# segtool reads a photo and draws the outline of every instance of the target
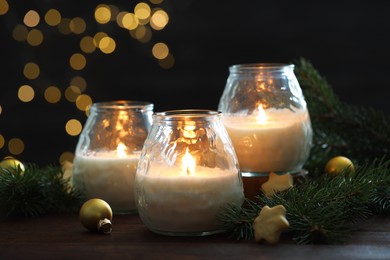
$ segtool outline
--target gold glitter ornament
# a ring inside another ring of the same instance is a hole
[[[97,198],[93,198],[85,202],[82,206],[79,213],[81,224],[86,228],[91,231],[95,231],[100,232],[107,234],[111,233],[112,229],[112,223],[111,223],[113,215],[112,210],[109,204],[105,201]]]
[[[332,175],[336,175],[345,170],[349,171],[351,173],[355,172],[355,168],[352,162],[349,158],[342,156],[337,156],[332,158],[327,162],[327,163],[325,167],[325,172]]]
[[[0,163],[0,168],[6,169],[13,172],[17,172],[20,168],[20,172],[23,173],[24,173],[25,169],[25,167],[22,162],[12,157],[8,156],[7,155]]]

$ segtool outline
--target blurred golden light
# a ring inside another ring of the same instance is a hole
[[[167,57],[169,53],[169,49],[167,45],[163,43],[160,42],[155,44],[152,49],[152,53],[155,58],[160,60],[165,58]]]
[[[31,86],[27,85],[21,85],[23,86],[19,87],[18,94],[18,98],[23,102],[29,102],[33,99],[35,95],[35,91],[34,90]]]
[[[111,18],[111,11],[109,6],[103,4],[99,4],[95,9],[95,19],[98,23],[103,24],[105,24],[109,22]]]
[[[71,29],[70,28],[70,21],[72,21],[68,18],[63,18],[59,24],[58,23],[58,28],[59,32],[65,35],[68,35],[72,33]]]
[[[160,10],[155,11],[152,16],[150,21],[150,25],[153,29],[157,30],[161,30],[168,24],[169,18],[168,14],[164,11],[160,9]]]
[[[43,41],[43,35],[41,31],[37,29],[33,29],[28,33],[27,38],[27,42],[32,46],[36,46],[40,45]]]
[[[71,31],[76,34],[80,34],[84,32],[86,28],[86,23],[83,19],[79,17],[74,17],[70,22],[69,26]]]
[[[59,162],[61,165],[67,161],[69,162],[73,162],[74,158],[74,154],[71,152],[64,152],[60,155]]]
[[[0,116],[2,112],[2,106],[0,104]]]
[[[72,78],[70,82],[70,85],[77,87],[81,92],[85,91],[87,87],[87,83],[83,77],[79,76],[76,76]]]
[[[92,105],[92,101],[91,97],[85,94],[83,94],[79,96],[78,97],[76,100],[76,105],[78,109],[82,111],[86,111],[88,107]]]
[[[28,31],[27,27],[23,25],[19,24],[14,27],[12,34],[13,38],[17,41],[25,41],[27,39]]]
[[[81,93],[80,89],[76,86],[69,86],[65,91],[65,98],[70,102],[74,102],[76,101],[78,97]]]
[[[135,6],[134,11],[135,15],[140,19],[144,20],[149,18],[150,16],[151,10],[149,5],[143,2],[140,2]]]
[[[151,3],[155,4],[159,4],[163,2],[163,0],[150,0]]]
[[[169,69],[173,67],[175,62],[174,56],[172,54],[168,54],[168,56],[164,59],[158,60],[160,67],[165,69]]]
[[[65,128],[66,132],[70,135],[72,136],[76,136],[80,134],[82,130],[82,124],[76,119],[71,119],[66,123]]]
[[[98,32],[98,34],[97,32],[93,38],[93,41],[96,47],[100,46],[99,45],[100,40],[105,37],[109,37],[108,36],[106,33],[102,32]]]
[[[4,147],[5,141],[4,137],[0,134],[0,149]]]
[[[29,10],[25,15],[23,20],[25,25],[29,27],[34,27],[38,25],[40,21],[40,17],[38,13],[34,10]]]
[[[94,44],[94,39],[90,36],[86,36],[82,38],[80,42],[80,47],[83,52],[87,53],[91,53],[95,51],[96,47]]]
[[[69,61],[70,66],[75,70],[81,70],[85,68],[86,64],[86,59],[84,55],[79,53],[76,53],[72,55]]]
[[[40,72],[40,68],[39,67],[36,63],[30,62],[24,66],[23,73],[26,78],[31,79],[29,80],[35,79],[39,76]]]
[[[60,24],[61,20],[61,15],[59,11],[55,9],[51,9],[46,13],[44,18],[46,23],[51,26],[56,26]]]
[[[120,23],[124,26],[123,27],[129,30],[133,30],[136,29],[139,24],[139,22],[138,17],[137,17],[132,13],[127,13],[125,14],[124,14]]]
[[[9,9],[9,5],[7,1],[5,0],[0,0],[0,15],[3,15],[7,13]]]
[[[45,90],[44,95],[46,101],[53,104],[58,102],[61,98],[61,93],[60,89],[54,86],[50,86]]]
[[[9,140],[8,145],[8,149],[10,153],[14,155],[18,155],[22,153],[24,150],[24,143],[21,139],[17,138],[13,138]]]
[[[110,54],[111,53],[115,50],[116,46],[115,40],[110,37],[105,37],[101,39],[99,43],[99,47],[102,52],[106,54]]]
[[[148,27],[144,27],[144,32],[142,32],[143,37],[139,38],[138,37],[138,41],[143,42],[141,43],[145,43],[150,41],[152,37],[152,32],[150,28]],[[137,35],[137,32],[136,33]]]
[[[116,21],[119,27],[124,28],[125,28],[125,27],[123,23],[123,17],[129,12],[122,11],[118,13],[116,17]]]

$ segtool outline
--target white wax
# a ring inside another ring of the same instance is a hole
[[[175,168],[159,165],[151,165],[148,174],[136,174],[135,181],[136,198],[138,205],[138,211],[141,218],[146,225],[153,230],[159,232],[177,232],[177,233],[214,231],[218,229],[217,222],[217,215],[220,211],[222,207],[229,203],[241,205],[244,198],[242,183],[237,172],[230,172],[226,170],[197,166],[194,175],[179,175],[182,170],[180,167]]]
[[[136,210],[134,199],[134,179],[139,159],[139,155],[127,156],[122,158],[114,155],[99,154],[94,156],[76,156],[74,161],[73,178],[74,187],[79,189],[84,192],[86,199],[95,198],[99,198],[105,200],[111,207],[114,212],[123,213]]]
[[[260,124],[256,116],[235,116],[223,115],[223,121],[224,125],[231,139],[237,155],[241,171],[246,172],[268,173],[269,172],[286,172],[300,170],[305,162],[309,154],[311,142],[311,132],[310,119],[307,111],[301,111],[293,112],[288,109],[266,109],[267,120]]]

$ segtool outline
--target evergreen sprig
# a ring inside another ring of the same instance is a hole
[[[289,231],[293,239],[297,244],[318,243],[331,243],[343,241],[350,235],[353,228],[352,224],[373,214],[384,213],[389,213],[390,203],[390,160],[381,159],[363,166],[358,167],[355,173],[343,172],[335,176],[323,175],[316,179],[308,178],[301,183],[286,191],[278,193],[271,197],[267,197],[261,194],[257,197],[256,201],[247,200],[243,207],[229,206],[221,213],[220,217],[222,228],[228,231],[229,235],[237,239],[254,239],[252,223],[264,205],[271,207],[282,204],[286,209],[286,217],[290,224]]]
[[[34,164],[27,164],[24,173],[19,167],[16,171],[15,169],[0,168],[0,217],[4,218],[20,216],[29,217],[34,217],[50,213],[57,213],[72,212],[78,210],[81,203],[81,195],[73,189],[70,185],[69,179],[63,177],[63,173],[60,167],[53,166],[39,167]]]
[[[347,156],[356,163],[361,164],[390,153],[390,117],[382,111],[369,107],[365,107],[347,104],[341,101],[334,92],[332,88],[327,81],[314,67],[308,60],[301,58],[295,62],[296,65],[295,72],[306,99],[312,123],[312,127],[314,132],[313,141],[314,145],[311,152],[311,155],[305,167],[312,173],[319,166],[324,165],[329,158],[342,154]]]

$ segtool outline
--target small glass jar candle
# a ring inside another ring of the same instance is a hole
[[[244,197],[242,181],[239,171],[237,158],[228,135],[221,121],[221,112],[206,110],[178,110],[158,113],[153,116],[153,123],[151,131],[144,145],[135,180],[135,195],[138,212],[141,219],[152,232],[168,235],[187,236],[197,236],[213,234],[223,232],[219,227],[217,216],[226,204],[242,205]]]
[[[73,168],[73,175],[72,179],[74,187],[83,193],[86,200],[92,198],[99,198],[105,200],[111,207],[114,213],[121,214],[136,212],[136,208],[134,200],[134,179],[141,151],[152,124],[153,104],[148,102],[128,101],[113,101],[109,102],[94,103],[90,109],[90,114],[85,124],[77,144]]]
[[[223,122],[233,143],[239,161],[241,173],[245,177],[267,176],[271,172],[282,174],[287,173],[300,173],[304,164],[308,158],[311,147],[312,137],[312,129],[309,114],[303,94],[294,72],[294,65],[286,64],[266,64],[248,64],[234,65],[229,68],[230,73],[223,93],[220,100],[218,108],[223,114]]]

